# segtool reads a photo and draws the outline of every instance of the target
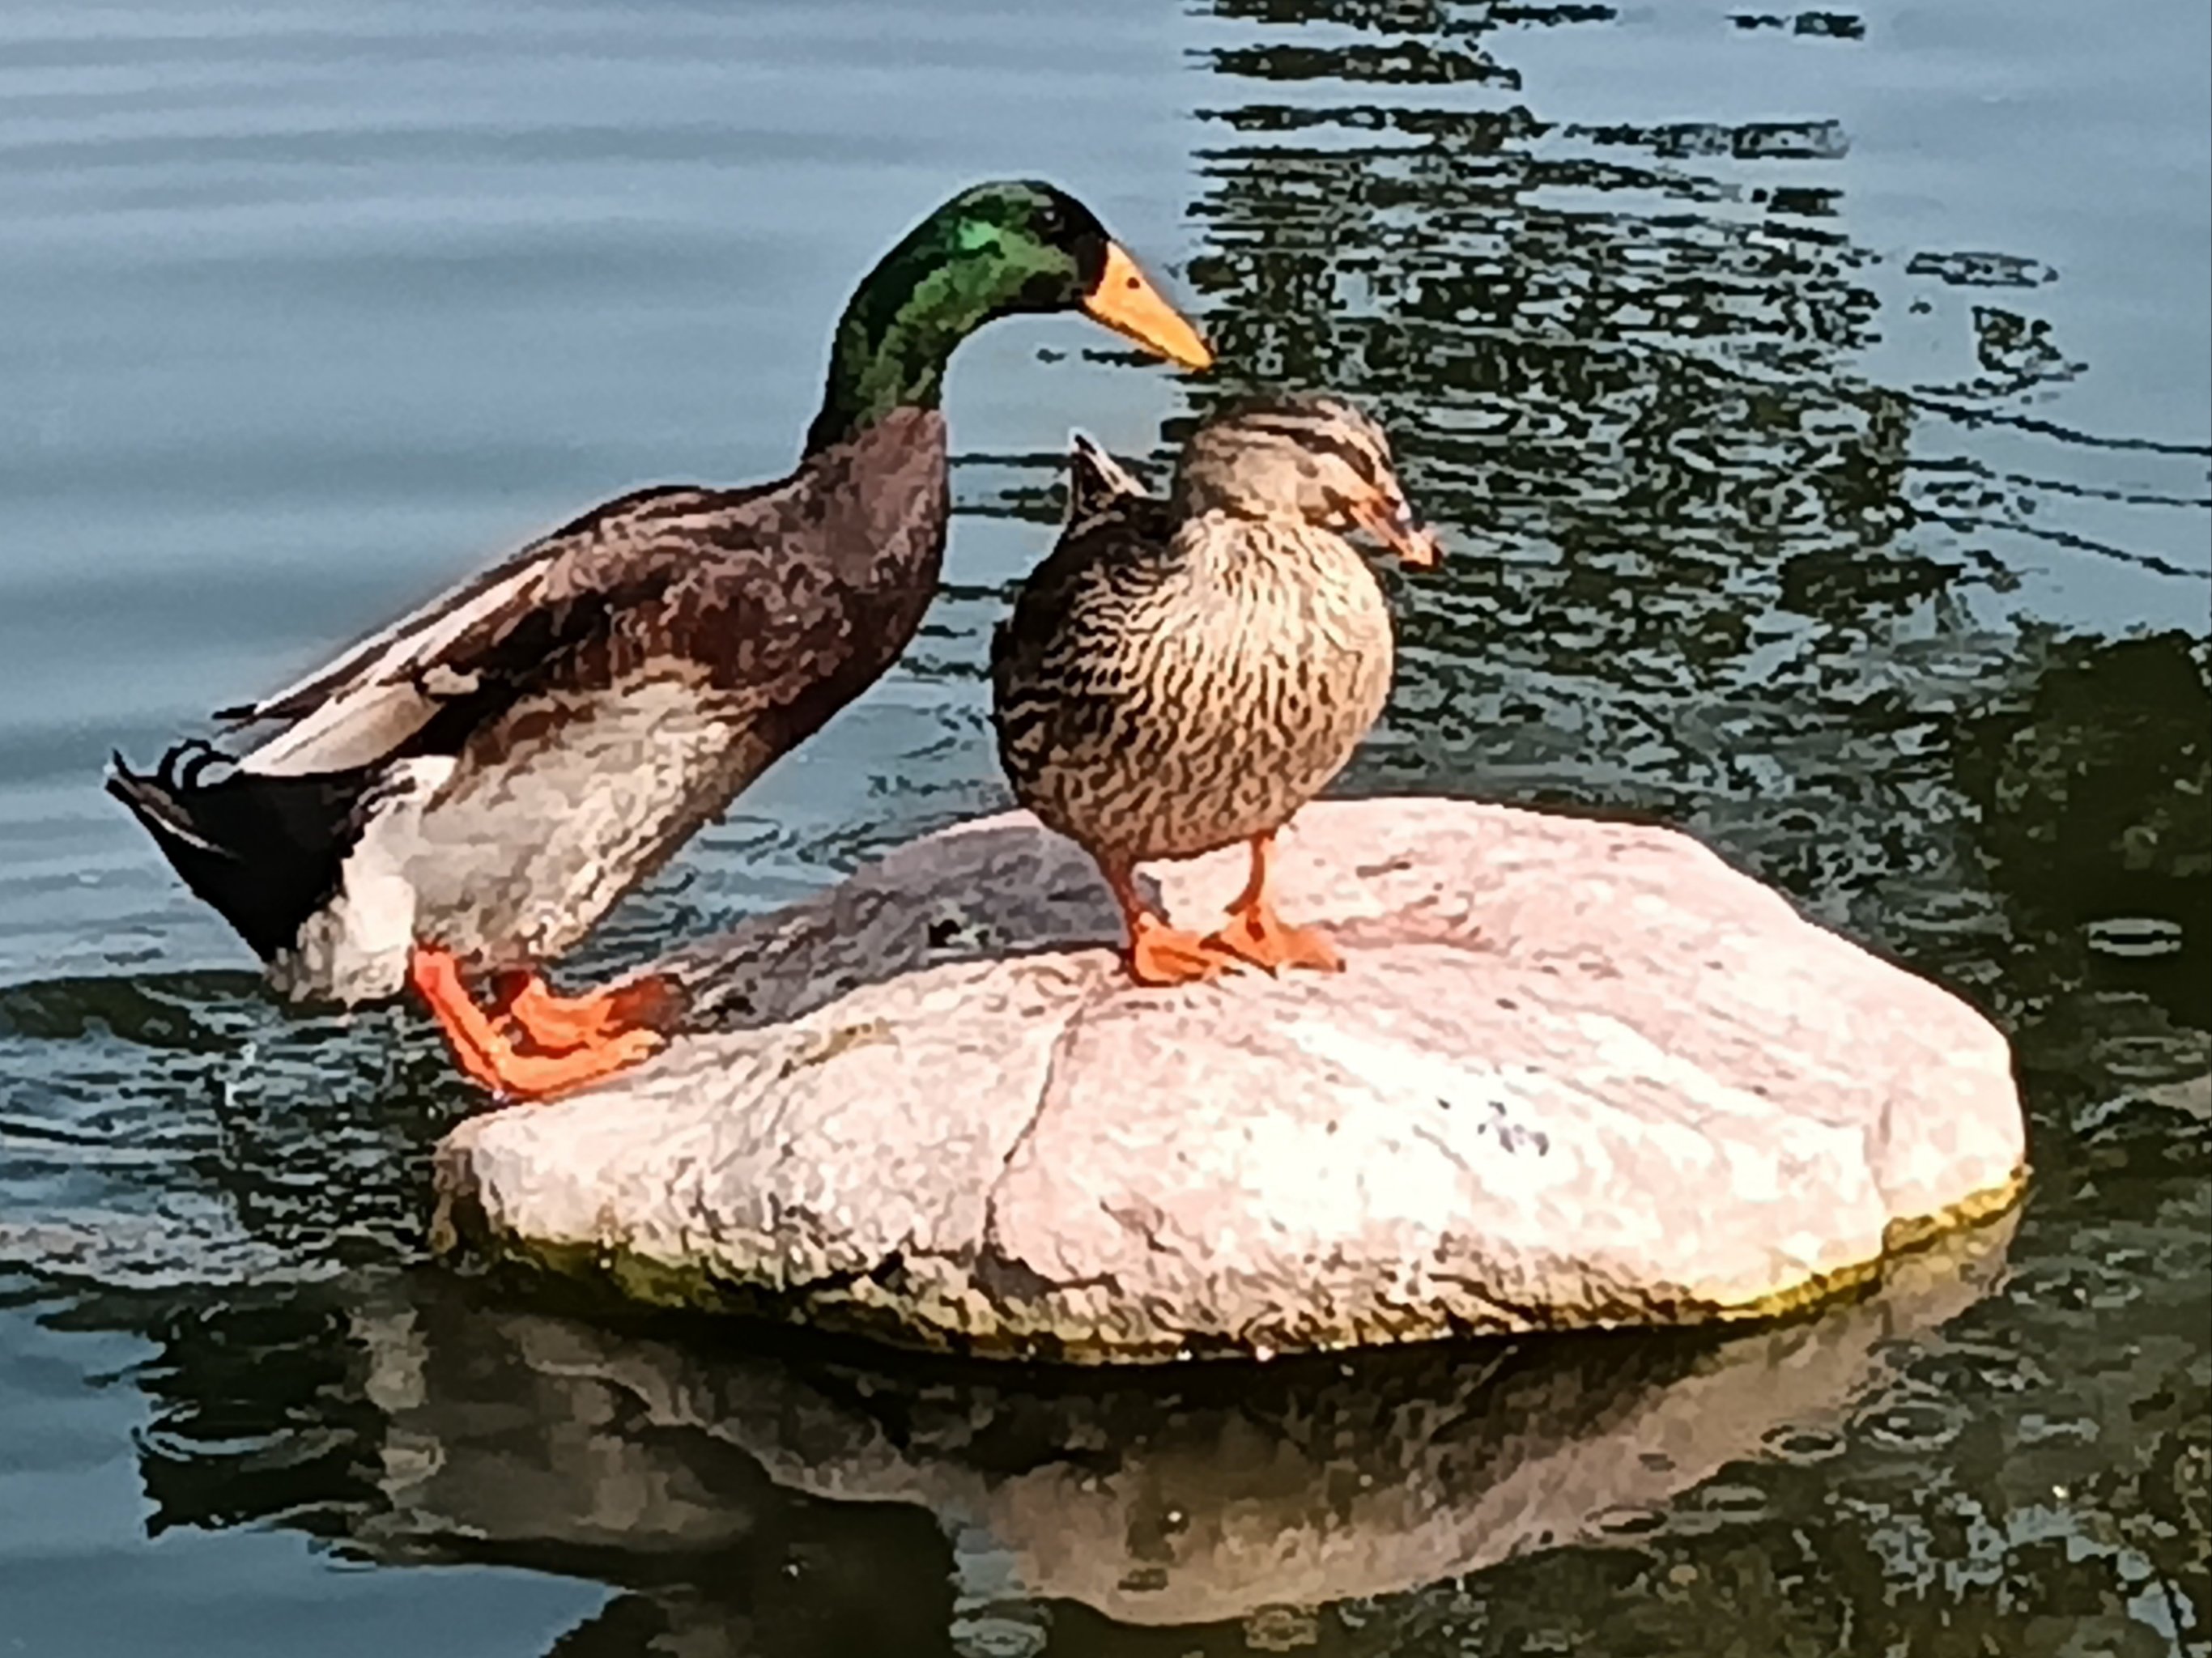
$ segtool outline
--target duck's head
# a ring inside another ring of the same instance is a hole
[[[975,185],[952,197],[915,229],[910,238],[939,261],[945,278],[991,315],[1079,310],[1159,355],[1192,369],[1210,367],[1212,354],[1192,325],[1163,298],[1128,252],[1110,237],[1092,211],[1068,193],[1039,181],[999,181]]]
[[[1323,396],[1283,396],[1243,402],[1213,416],[1191,434],[1181,459],[1174,494],[1182,510],[1188,514],[1216,510],[1255,519],[1293,519],[1334,531],[1359,527],[1370,531],[1413,566],[1434,566],[1442,554],[1434,533],[1418,520],[1397,475],[1386,434],[1372,419],[1342,398]]]
[[[1063,190],[1036,181],[993,181],[965,189],[933,210],[883,257],[855,290],[837,327],[824,408],[812,435],[813,446],[848,434],[896,406],[935,406],[945,367],[959,343],[989,321],[1015,313],[1080,311],[1168,360],[1197,369],[1211,366],[1212,353],[1194,328],[1162,296],[1131,256],[1109,235],[1091,210]]]

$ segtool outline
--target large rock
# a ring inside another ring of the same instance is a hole
[[[1261,1352],[1588,1325],[1674,1324],[1771,1314],[1872,1275],[1887,1254],[2008,1203],[2022,1172],[2023,1127],[2004,1038],[1960,999],[1830,933],[1681,834],[1436,799],[1318,803],[1298,817],[1279,861],[1285,914],[1333,926],[1349,969],[1145,991],[1119,976],[1114,913],[1086,860],[1024,816],[989,818],[912,843],[823,895],[656,964],[691,993],[685,1030],[649,1066],[554,1106],[505,1109],[462,1124],[440,1150],[443,1231],[488,1252],[606,1279],[644,1299],[763,1311],[915,1345],[1097,1361]],[[1157,872],[1172,914],[1203,922],[1242,882],[1234,852]]]

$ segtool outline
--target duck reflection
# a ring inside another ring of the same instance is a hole
[[[501,1564],[589,1577],[626,1593],[555,1651],[631,1650],[647,1629],[684,1654],[1040,1649],[1057,1604],[1129,1630],[1269,1627],[1455,1577],[1534,1552],[1576,1545],[1634,1544],[1680,1494],[1780,1439],[1834,1428],[1881,1375],[1887,1346],[1935,1334],[1990,1284],[2011,1232],[2008,1220],[1905,1260],[1881,1291],[1815,1317],[1732,1339],[1614,1337],[1460,1346],[1267,1366],[1220,1363],[1121,1375],[913,1364],[714,1324],[590,1321],[437,1272],[382,1278],[308,1307],[224,1310],[173,1323],[143,1384],[157,1405],[141,1461],[159,1527],[276,1521],[376,1561]]]

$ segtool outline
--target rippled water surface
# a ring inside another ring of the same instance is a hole
[[[2208,594],[2212,594],[2212,21],[2201,0],[1956,0],[1854,11],[1368,0],[963,3],[143,5],[21,1],[0,18],[0,1650],[41,1654],[1728,1654],[2148,1655],[2212,1650],[2212,1061]],[[734,1330],[614,1323],[453,1277],[421,1259],[426,1151],[469,1101],[412,1019],[288,1020],[259,999],[244,954],[97,786],[111,745],[137,756],[530,534],[636,483],[781,471],[812,409],[830,321],[885,241],[957,184],[1012,172],[1073,187],[1194,303],[1230,366],[1199,381],[1142,366],[1079,319],[1003,323],[967,347],[950,383],[959,504],[941,603],[898,671],[745,799],[591,947],[622,961],[823,884],[887,843],[1000,801],[978,668],[1006,587],[1046,545],[1066,427],[1153,460],[1238,376],[1353,391],[1382,410],[1455,559],[1403,594],[1407,661],[1395,707],[1344,786],[1635,811],[1685,825],[1850,933],[1960,989],[2011,1031],[2028,1094],[2035,1180],[2025,1208],[1849,1308],[1737,1339],[1543,1342],[1109,1383],[892,1364]]]

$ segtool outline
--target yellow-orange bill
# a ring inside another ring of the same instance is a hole
[[[1212,366],[1212,354],[1191,324],[1161,296],[1128,254],[1118,244],[1109,241],[1103,273],[1083,303],[1086,312],[1098,321],[1164,356],[1190,368],[1201,369]]]
[[[1416,521],[1409,509],[1401,508],[1394,510],[1380,499],[1356,513],[1361,525],[1394,550],[1407,565],[1424,568],[1435,567],[1439,562],[1443,552],[1433,531]]]

